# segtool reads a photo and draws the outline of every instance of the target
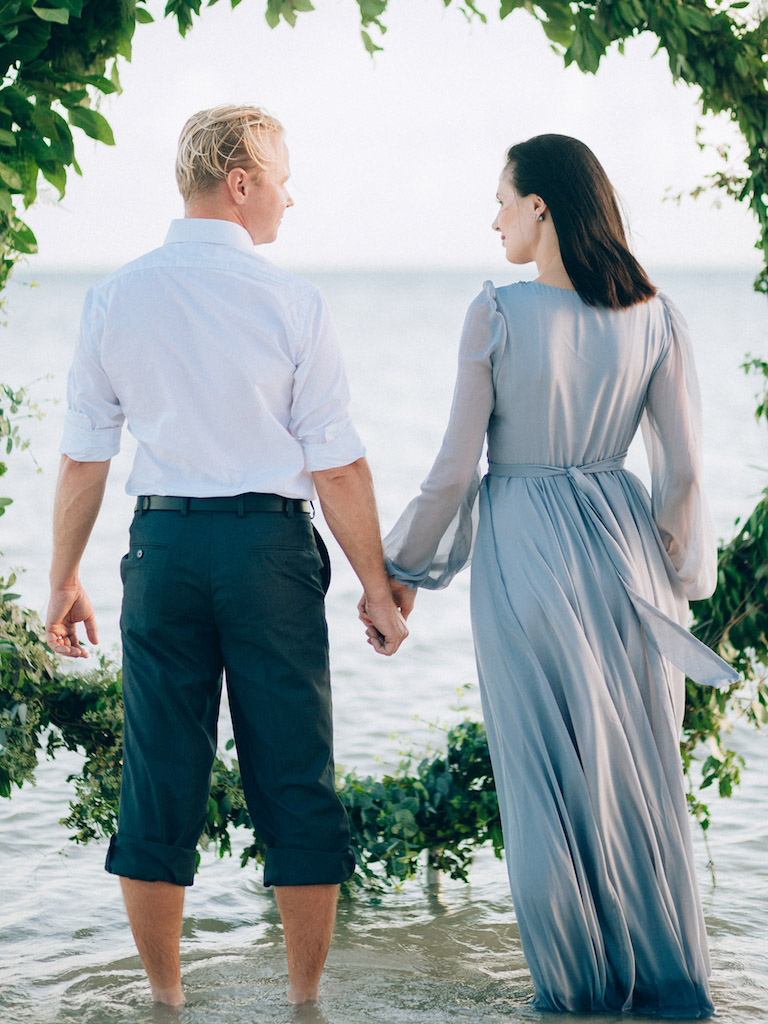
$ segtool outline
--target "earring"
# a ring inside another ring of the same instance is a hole
[[[538,216],[537,220],[540,222],[544,221],[545,220],[545,216],[543,212],[542,214]]]

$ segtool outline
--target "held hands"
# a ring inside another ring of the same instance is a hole
[[[58,587],[52,587],[46,619],[46,641],[55,653],[74,658],[88,658],[88,653],[77,636],[77,622],[83,622],[88,639],[91,644],[98,644],[96,623],[92,604],[80,583],[77,580],[74,584]]]
[[[405,620],[409,615],[415,601],[415,592],[390,579],[391,596],[378,600],[371,599],[364,593],[358,604],[359,619],[366,625],[367,642],[379,653],[388,656],[394,654],[408,634]]]

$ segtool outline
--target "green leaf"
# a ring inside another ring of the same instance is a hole
[[[308,12],[316,10],[310,0],[292,0],[292,7],[298,12]]]
[[[13,132],[5,129],[0,129],[0,145],[8,147],[16,147],[16,137]]]
[[[137,23],[144,24],[153,23],[155,20],[148,10],[142,7],[137,7],[135,13]]]
[[[33,124],[44,138],[55,139],[57,136],[56,124],[54,120],[53,112],[48,108],[41,106],[36,106],[31,115],[31,119]]]
[[[87,89],[83,88],[77,89],[68,89],[58,97],[62,105],[69,109],[74,108],[82,104],[82,102],[88,100],[88,96]]]
[[[382,51],[383,47],[376,45],[367,31],[361,29],[361,37],[366,51],[372,56],[378,51]]]
[[[89,85],[97,89],[104,94],[112,94],[119,91],[119,84],[100,75],[85,75],[83,76],[78,76],[77,81],[83,84]]]
[[[117,46],[117,54],[125,59],[125,60],[130,62],[132,58],[132,38],[130,35],[120,36]]]
[[[0,179],[11,189],[15,191],[20,191],[24,188],[21,176],[17,170],[0,161]]]
[[[574,29],[571,19],[567,18],[559,19],[552,18],[544,22],[542,26],[547,37],[553,42],[563,47],[568,47],[572,42],[574,35]]]
[[[32,7],[31,9],[36,16],[44,21],[62,24],[68,24],[70,12],[66,9],[62,8],[56,9],[48,8]]]
[[[56,165],[55,168],[51,168],[41,167],[41,172],[46,180],[58,190],[60,199],[64,199],[67,179],[65,166],[60,165]]]
[[[284,0],[281,7],[280,12],[283,19],[294,28],[296,22],[296,13],[290,0]]]
[[[37,241],[35,236],[29,226],[18,220],[16,224],[9,229],[9,236],[12,240],[17,251],[26,254],[31,254],[37,252]]]
[[[72,125],[80,128],[90,137],[109,145],[114,145],[115,141],[111,127],[104,117],[97,112],[86,107],[78,106],[69,110],[69,120]]]
[[[370,23],[376,19],[385,12],[388,0],[357,0],[358,5],[364,23]]]
[[[10,214],[13,210],[13,206],[11,194],[6,189],[0,189],[0,211],[6,214]],[[1,476],[4,471],[0,471]]]

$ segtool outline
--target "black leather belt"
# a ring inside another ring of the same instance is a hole
[[[161,496],[155,495],[139,496],[134,511],[142,513],[156,510],[186,512],[229,512],[241,515],[252,512],[262,512],[283,513],[289,515],[296,513],[310,513],[312,509],[311,503],[303,499],[293,499],[274,494],[252,492],[234,496],[204,497]]]

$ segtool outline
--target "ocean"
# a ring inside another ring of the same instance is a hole
[[[321,1008],[298,1015],[284,1004],[285,973],[279,920],[273,898],[252,869],[240,870],[236,849],[232,859],[204,853],[199,876],[187,897],[182,956],[188,1004],[178,1017],[186,1024],[255,1024],[303,1020],[340,1024],[518,1024],[541,1017],[527,1005],[532,993],[502,864],[487,850],[480,851],[467,884],[444,879],[430,886],[422,876],[377,901],[363,896],[341,903],[337,933],[326,968]],[[58,822],[66,813],[77,756],[61,754],[40,766],[35,787],[25,787],[0,804],[0,1022],[118,1024],[177,1020],[172,1012],[152,1005],[123,911],[117,881],[103,872],[105,843],[75,846]],[[513,279],[506,270],[304,271],[323,288],[337,323],[353,395],[352,411],[373,469],[382,522],[387,529],[417,490],[439,446],[451,399],[459,333],[466,308],[487,277],[502,285]],[[468,573],[461,574],[446,592],[420,594],[406,646],[392,659],[377,657],[365,643],[355,609],[360,585],[321,525],[332,552],[334,577],[328,600],[337,762],[362,774],[386,772],[404,749],[441,749],[446,725],[480,713],[468,612]],[[97,275],[40,274],[36,279],[23,267],[9,285],[0,344],[0,380],[16,386],[29,384],[44,417],[20,424],[32,441],[31,452],[14,452],[0,492],[15,499],[0,521],[0,574],[24,567],[16,587],[26,604],[42,612],[45,606],[52,502],[66,378],[84,292]],[[739,368],[747,353],[766,357],[766,299],[751,292],[751,273],[657,269],[653,279],[679,305],[691,325],[704,400],[706,484],[718,535],[728,539],[768,484],[767,430],[752,417],[758,383]],[[748,762],[741,786],[731,800],[710,795],[713,823],[708,833],[715,874],[697,826],[692,822],[702,894],[712,948],[714,998],[723,1024],[762,1024],[768,1017],[768,736],[734,722],[732,741]],[[103,652],[116,652],[120,592],[118,563],[125,548],[133,501],[123,491],[132,451],[128,438],[113,463],[105,500],[81,573],[96,608]],[[647,478],[641,447],[631,453],[630,468]],[[220,725],[222,746],[231,733],[225,714]],[[575,1016],[574,1024],[613,1018]],[[152,352],[146,352],[146,373],[152,373]]]

